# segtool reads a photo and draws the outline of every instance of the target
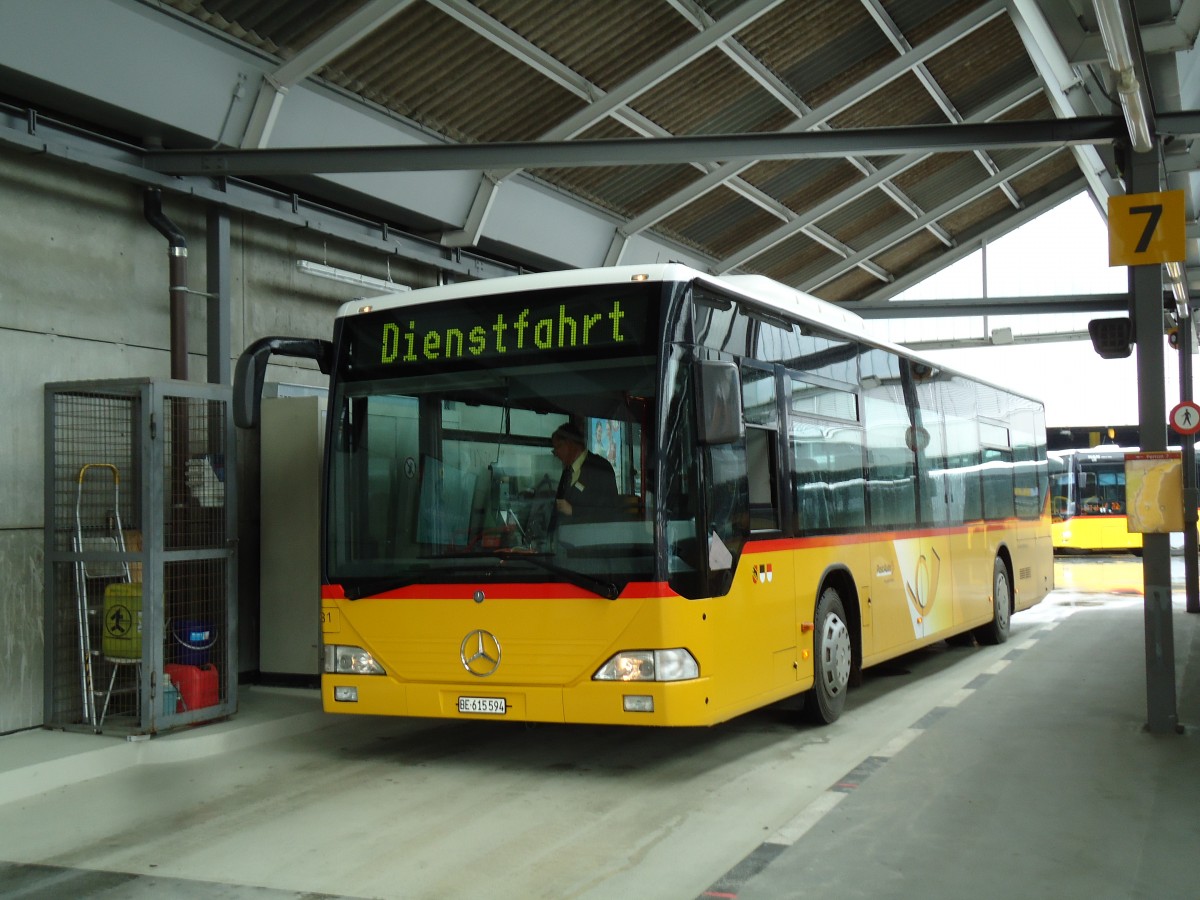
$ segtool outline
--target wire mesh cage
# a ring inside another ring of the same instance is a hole
[[[51,726],[100,732],[147,733],[228,715],[236,708],[235,502],[231,419],[228,387],[169,381],[135,380],[47,384],[46,388],[46,723]]]

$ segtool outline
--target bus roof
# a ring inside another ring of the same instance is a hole
[[[353,300],[342,304],[337,313],[339,318],[363,312],[518,292],[636,282],[700,282],[755,303],[819,324],[843,335],[889,350],[939,369],[951,372],[955,370],[888,341],[868,335],[863,318],[843,307],[802,292],[761,275],[713,276],[679,263],[656,264],[572,269],[469,281],[394,293],[375,298]],[[1040,403],[1037,399],[994,383],[992,385]],[[982,383],[990,382],[976,376],[966,376]]]
[[[759,275],[715,277],[678,263],[663,264],[575,269],[471,281],[401,292],[367,300],[357,299],[343,304],[338,310],[338,317],[357,314],[367,305],[376,310],[513,292],[649,281],[654,282],[688,282],[699,280],[752,301],[809,319],[816,320],[852,334],[861,335],[864,330],[863,319],[852,312]]]

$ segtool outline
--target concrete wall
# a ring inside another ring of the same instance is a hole
[[[73,165],[0,150],[0,340],[5,384],[0,396],[0,582],[0,733],[43,725],[43,447],[44,383],[56,381],[132,377],[170,377],[167,241],[143,218],[141,188]],[[329,337],[337,305],[362,293],[362,289],[314,278],[297,271],[295,261],[305,258],[379,277],[388,276],[387,261],[362,249],[338,246],[311,230],[287,228],[235,213],[231,221],[232,309],[230,343],[234,357],[250,341],[268,334]],[[238,434],[238,462],[241,493],[240,618],[248,635],[257,628],[257,435]],[[187,197],[164,195],[164,212],[189,238],[188,281],[193,290],[206,291],[205,206]],[[189,312],[190,380],[206,381],[206,302],[197,296]],[[326,379],[313,367],[272,365],[267,380],[322,387]],[[393,260],[389,277],[419,287],[436,282],[436,272],[415,270]],[[257,640],[240,640],[243,673],[257,669]]]

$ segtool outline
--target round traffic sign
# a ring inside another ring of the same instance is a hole
[[[1195,434],[1200,431],[1200,405],[1191,401],[1182,401],[1173,408],[1170,413],[1170,423],[1173,429],[1181,434],[1188,435]]]

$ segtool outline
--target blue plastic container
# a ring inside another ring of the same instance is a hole
[[[173,623],[171,630],[172,637],[176,645],[173,662],[184,665],[201,666],[209,662],[210,651],[216,643],[217,635],[215,626],[210,623],[198,620],[181,620]]]

